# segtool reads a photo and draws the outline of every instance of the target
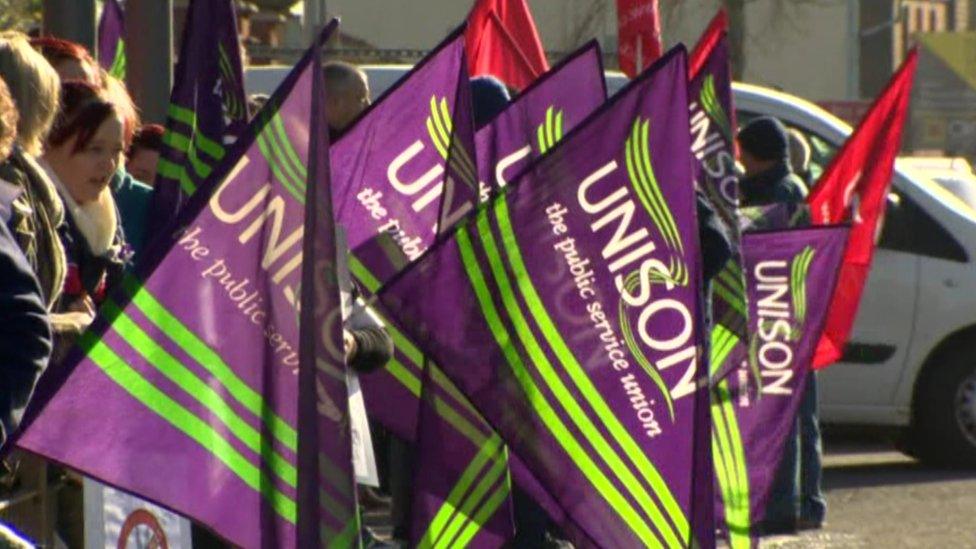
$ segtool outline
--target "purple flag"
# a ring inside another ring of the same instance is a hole
[[[431,54],[382,96],[337,141],[330,153],[333,181],[333,193],[337,222],[345,228],[351,253],[349,267],[359,286],[370,295],[431,244],[441,227],[442,201],[452,211],[460,199],[462,212],[470,210],[476,199],[477,179],[471,158],[473,134],[463,35],[459,29],[441,43]],[[388,327],[395,344],[395,358],[380,372],[360,378],[367,406],[374,418],[402,439],[414,440],[417,424],[417,408],[424,360],[421,352],[394,326]],[[451,176],[470,163],[467,177]]]
[[[229,147],[247,124],[248,118],[234,0],[191,0],[186,17],[180,54],[174,75],[175,83],[171,93],[163,141],[165,145],[158,164],[148,231],[150,238],[155,238],[169,226],[188,199],[225,156]]]
[[[473,151],[473,126],[461,31],[450,36],[379,100],[338,140],[331,153],[337,219],[345,226],[351,250],[350,271],[367,294],[375,293],[382,281],[399,271],[410,259],[419,256],[437,234],[470,209],[477,199],[476,171],[469,151]],[[387,327],[395,343],[395,357],[380,371],[360,378],[370,416],[399,437],[416,441],[419,399],[423,385],[424,357],[420,350],[390,322]],[[497,436],[445,375],[432,364],[427,368],[432,385],[424,388],[436,404],[432,408],[440,424],[433,428],[443,433],[453,433],[452,444],[471,445],[476,454],[486,440]],[[451,512],[450,489],[442,495],[432,484],[427,516],[418,515],[418,538],[423,536],[436,517]],[[485,500],[468,500],[472,517],[488,517],[488,522],[507,508],[507,483],[505,493]],[[457,535],[472,535],[478,543],[482,520],[457,523],[453,517],[445,528],[465,526]],[[540,492],[526,468],[513,462],[513,476],[534,493]],[[508,462],[503,453],[489,454],[489,471],[508,470]],[[540,496],[543,506],[557,519],[562,516],[558,506]],[[457,450],[466,453],[468,445]],[[482,472],[472,468],[474,476]]]
[[[501,547],[514,536],[507,449],[498,434],[493,432],[470,405],[458,411],[469,427],[457,430],[456,423],[444,419],[439,407],[451,406],[445,392],[433,377],[443,374],[427,366],[423,380],[416,445],[417,469],[414,477],[411,542],[417,548],[446,547],[473,547],[484,548]]]
[[[723,510],[731,547],[746,548],[756,542],[751,526],[762,520],[786,439],[793,426],[816,346],[820,336],[844,251],[848,231],[847,227],[826,227],[742,234],[742,252],[749,298],[750,339],[744,360],[737,362],[733,372],[713,388],[713,454]]]
[[[124,13],[117,0],[105,0],[102,13],[98,27],[98,59],[101,66],[113,76],[120,79],[124,79],[125,73],[126,56],[123,38],[125,33]]]
[[[383,306],[394,313],[402,329],[429,352],[570,517],[598,546],[691,545],[693,476],[711,471],[694,471],[693,452],[710,433],[696,424],[695,403],[708,398],[705,368],[700,368],[700,274],[687,107],[686,52],[680,47],[667,55],[578,127],[529,170],[510,191],[501,194],[379,293]],[[711,547],[710,539],[694,539],[694,543]]]
[[[498,547],[513,535],[507,466],[511,463],[512,479],[579,543],[588,541],[567,519],[565,514],[520,461],[506,459],[507,452],[499,437],[433,364],[425,370],[437,373],[423,381],[420,419],[417,423],[418,469],[414,484],[413,538],[420,546],[443,543],[481,547]],[[548,150],[561,138],[605,101],[606,94],[598,45],[594,41],[573,54],[538,80],[475,136],[480,186],[484,198],[490,185],[504,186],[506,177],[511,178]],[[370,377],[367,393],[374,395],[381,390],[386,396],[401,394],[397,400],[385,398],[377,418],[385,424],[386,416],[395,416],[394,424],[418,421],[407,417],[418,407],[408,404],[414,399],[388,370]],[[470,415],[470,424],[460,425],[458,419]],[[394,410],[390,402],[403,402]],[[498,163],[504,168],[496,173],[495,167]]]
[[[466,72],[463,28],[454,32],[429,55],[377,101],[337,141],[330,152],[334,181],[334,198],[337,220],[346,230],[349,246],[357,260],[351,262],[350,268],[357,278],[375,281],[373,287],[385,281],[409,261],[417,258],[428,248],[442,229],[452,225],[473,207],[477,200],[477,172],[473,157],[473,124],[470,106],[470,93]]]
[[[488,190],[501,188],[514,179],[531,163],[550,149],[566,134],[606,101],[606,89],[600,48],[594,40],[578,50],[538,79],[522,93],[501,113],[477,132],[475,138],[479,176],[483,197]]]
[[[696,159],[696,182],[716,208],[718,213],[730,228],[735,228],[735,209],[738,201],[735,167],[735,134],[736,122],[732,91],[731,69],[729,59],[727,34],[723,33],[720,39],[716,41],[699,72],[689,80],[689,89],[692,144],[691,150]]]
[[[126,278],[121,293],[106,301],[96,326],[82,336],[78,362],[58,379],[45,379],[17,445],[203,522],[235,545],[250,547],[310,547],[309,538],[348,548],[358,539],[343,353],[339,335],[341,321],[335,282],[334,234],[329,209],[328,172],[318,52],[308,51],[245,133],[236,150],[204,183],[180,215],[182,230],[152,252],[138,274]],[[334,20],[316,43],[320,45],[337,24]]]
[[[737,220],[737,182],[734,143],[735,115],[732,93],[727,34],[723,31],[714,42],[708,41],[710,48],[698,73],[693,75],[689,83],[689,105],[691,120],[692,153],[695,158],[696,182],[725,224],[734,242],[738,244],[739,226]],[[728,355],[734,347],[747,338],[746,299],[741,262],[736,244],[733,256],[711,282],[711,319],[713,324],[710,343],[710,366],[714,380],[721,379],[730,369]]]

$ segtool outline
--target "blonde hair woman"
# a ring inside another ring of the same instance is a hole
[[[0,166],[0,178],[20,187],[21,195],[14,204],[12,218],[8,225],[37,277],[48,308],[52,309],[60,294],[66,277],[65,252],[58,235],[57,228],[63,221],[64,215],[63,205],[52,182],[34,159],[41,154],[44,141],[58,111],[60,84],[57,74],[44,57],[32,48],[24,34],[13,32],[1,32],[0,37],[0,77],[6,82],[18,112],[17,139],[9,157]]]
[[[58,111],[58,100],[60,88],[60,80],[56,72],[42,55],[31,46],[26,36],[18,32],[8,31],[0,33],[0,72],[6,81],[20,116],[18,127],[18,143],[29,154],[36,157],[40,155],[46,135]]]

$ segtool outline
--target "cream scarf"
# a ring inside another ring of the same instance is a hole
[[[118,226],[115,201],[112,196],[110,186],[106,186],[100,194],[97,199],[86,204],[78,204],[48,162],[42,159],[39,163],[56,187],[63,201],[75,224],[87,242],[90,250],[96,257],[105,257],[112,248]]]

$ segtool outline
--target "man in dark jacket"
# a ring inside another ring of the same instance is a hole
[[[756,119],[745,126],[738,134],[738,141],[740,149],[740,161],[745,171],[745,175],[740,182],[740,207],[751,207],[781,204],[802,204],[808,191],[802,181],[792,172],[789,162],[789,143],[787,130],[777,118],[764,116]]]
[[[10,184],[0,180],[0,445],[16,427],[32,393],[35,383],[47,364],[51,351],[51,334],[46,307],[37,281],[26,259],[11,234],[7,226],[11,211],[11,205],[19,193],[19,189]]]
[[[803,159],[791,157],[790,137],[785,127],[774,117],[762,117],[755,120],[739,132],[740,158],[747,175],[740,181],[740,207],[746,209],[779,206],[785,207],[786,216],[757,215],[752,227],[756,229],[781,229],[809,224],[809,213],[805,203],[807,191],[805,183],[794,172],[794,165],[802,172],[808,170],[809,154]],[[798,452],[798,432],[796,424],[784,444],[783,455],[775,476],[765,514],[759,529],[762,535],[793,533],[799,528],[818,528],[823,522],[827,507],[820,491],[820,443],[816,415],[816,379],[811,373],[804,389],[804,396],[798,415],[804,428],[804,453],[802,461]],[[804,493],[802,499],[798,493],[797,478],[799,471],[804,481]],[[794,150],[803,149],[794,145]]]

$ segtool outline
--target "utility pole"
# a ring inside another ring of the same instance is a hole
[[[172,0],[128,0],[125,5],[126,13],[126,78],[128,87],[146,122],[164,123],[173,81],[173,17]]]
[[[307,43],[311,43],[316,38],[317,34],[324,24],[327,16],[326,7],[326,0],[304,0],[303,11],[304,9],[303,17],[304,29]]]
[[[43,30],[45,34],[73,41],[83,45],[91,51],[95,51],[96,41],[95,0],[43,0]]]

